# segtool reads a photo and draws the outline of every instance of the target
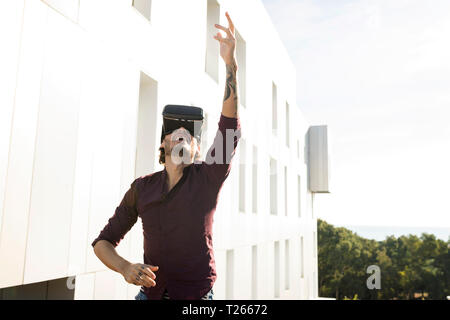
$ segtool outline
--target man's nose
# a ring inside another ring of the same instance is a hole
[[[189,136],[188,138],[189,133],[188,132],[184,127],[179,127],[174,133],[174,140],[177,141],[185,141],[183,140],[189,141]]]

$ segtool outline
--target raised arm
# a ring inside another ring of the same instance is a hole
[[[216,24],[214,26],[222,30],[226,33],[226,38],[223,38],[220,32],[219,32],[213,37],[220,42],[220,54],[226,65],[226,78],[225,91],[222,112],[223,115],[230,118],[238,118],[238,93],[237,70],[238,68],[235,56],[236,47],[235,28],[233,23],[227,11],[225,14],[228,20],[229,28]]]
[[[225,13],[229,23],[229,29],[217,24],[214,26],[226,32],[227,37],[223,38],[220,32],[213,37],[220,42],[220,53],[226,65],[226,78],[225,91],[223,105],[216,135],[214,140],[207,153],[204,164],[205,171],[209,178],[211,183],[218,188],[220,188],[229,174],[231,167],[231,161],[234,156],[237,145],[241,135],[240,121],[238,110],[237,64],[235,57],[235,47],[236,41],[234,36],[235,30],[234,26],[227,12]]]

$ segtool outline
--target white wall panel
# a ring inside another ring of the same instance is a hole
[[[216,270],[217,276],[216,281],[213,287],[214,293],[214,299],[218,299],[222,300],[225,299],[226,295],[226,250],[220,249],[215,249],[214,254],[216,262]]]
[[[5,193],[7,168],[8,168],[8,160],[11,132],[12,121],[17,80],[17,72],[20,49],[20,44],[22,37],[23,14],[24,4],[24,0],[19,1],[0,1],[0,39],[2,39],[2,49],[0,52],[0,89],[0,127],[0,233],[1,229],[4,197]]]
[[[82,62],[80,58],[80,29],[53,10],[49,9],[47,25],[45,31],[45,58],[41,84],[41,89],[33,174],[25,268],[24,283],[38,282],[48,279],[61,278],[67,275],[69,253],[72,204],[77,141],[79,101],[80,93]]]
[[[23,282],[23,276],[27,234],[28,218],[31,191],[33,162],[40,91],[40,85],[43,63],[44,33],[47,16],[47,7],[39,1],[27,1],[24,12],[24,19],[22,40],[15,97],[15,105],[9,153],[9,159],[4,202],[3,206],[2,229],[0,241],[0,261],[1,265],[0,282],[0,287],[19,285]]]
[[[77,22],[78,18],[79,0],[42,0],[54,9],[66,17],[70,19],[75,22]]]
[[[110,300],[114,299],[115,295],[115,289],[116,285],[114,279],[115,281],[114,271],[111,270],[101,271],[95,273],[94,300]]]
[[[259,287],[258,298],[261,300],[272,299],[273,295],[273,280],[271,281],[273,278],[273,244],[268,242],[260,243],[260,249],[258,253],[259,257],[258,256],[259,261],[263,261],[265,263],[260,264],[258,279],[258,289]]]
[[[109,112],[104,109],[111,106],[108,96],[112,95],[103,77],[114,77],[113,73],[107,71],[109,66],[113,64],[113,60],[102,59],[102,55],[107,56],[108,52],[100,49],[93,39],[86,38],[86,60],[83,75],[83,82],[81,95],[77,168],[75,176],[74,204],[73,208],[69,270],[70,274],[86,270],[86,261],[87,257],[98,267],[102,266],[94,254],[91,243],[106,223],[108,218],[113,215],[114,209],[119,203],[123,193],[118,192],[112,205],[114,206],[101,221],[96,219],[98,213],[90,208],[92,185],[92,179],[94,172],[94,158],[99,141],[96,137],[99,128],[105,119],[109,119]],[[131,184],[134,173],[136,116],[139,73],[136,68],[128,67],[120,71],[127,84],[114,92],[114,103],[117,107],[112,107],[118,114],[115,119],[118,126],[115,130],[117,134],[122,133],[123,140],[116,140],[116,152],[122,150],[120,157],[116,157],[116,165],[121,164],[121,169],[115,172],[119,175],[124,189]],[[125,256],[129,256],[129,240],[127,236],[116,250]],[[88,232],[90,215],[94,215],[93,220],[97,227]],[[99,51],[98,55],[91,56],[92,47]],[[102,94],[106,97],[104,102]]]
[[[98,120],[93,113],[95,106],[90,103],[91,92],[96,90],[94,82],[88,81],[93,77],[93,73],[96,69],[91,58],[91,51],[88,49],[94,47],[94,43],[90,37],[84,37],[81,43],[83,50],[80,50],[80,56],[84,63],[82,67],[82,83],[80,93],[80,102],[78,124],[78,131],[76,163],[74,177],[74,182],[72,215],[70,235],[70,241],[68,275],[79,274],[85,272],[86,262],[87,250],[92,251],[90,244],[92,242],[88,237],[89,214],[91,197],[94,149],[96,148],[94,136],[97,129]]]
[[[76,276],[75,285],[75,293],[74,300],[92,300],[94,297],[95,273],[86,273],[88,274],[84,274],[78,275]]]
[[[84,93],[85,97],[82,102],[88,104],[92,112],[91,116],[96,120],[96,130],[90,134],[94,145],[94,150],[92,174],[92,187],[90,204],[87,259],[86,272],[103,269],[104,265],[100,262],[93,252],[91,244],[110,218],[134,179],[134,172],[130,171],[130,176],[122,180],[123,142],[124,122],[122,108],[136,108],[136,105],[129,105],[130,93],[135,84],[135,73],[129,70],[134,70],[130,64],[117,58],[113,53],[98,48],[89,63],[91,67],[91,72],[84,82],[86,89]]]
[[[79,25],[91,35],[100,38],[111,46],[116,54],[125,57],[133,57],[133,60],[138,61],[145,71],[150,72],[145,67],[155,68],[154,63],[147,63],[150,61],[164,61],[168,51],[157,50],[161,46],[151,23],[134,8],[132,6],[132,1],[90,0],[80,0],[79,13]],[[168,4],[172,8],[173,4]],[[161,12],[157,15],[161,16]]]
[[[126,299],[129,300],[135,300],[135,296],[139,293],[140,289],[140,286],[135,286],[137,285],[127,283],[122,276],[121,279],[122,283],[125,283],[126,287],[126,292],[127,296]]]
[[[127,296],[127,288],[128,284],[124,279],[122,275],[116,272],[112,272],[112,276],[114,283],[114,299],[117,300],[124,300],[128,299]],[[136,294],[140,287],[136,286],[134,287],[138,288],[136,290]]]
[[[234,299],[251,299],[251,295],[252,277],[248,275],[252,275],[252,250],[251,246],[245,246],[245,247],[234,248],[234,253],[235,263],[236,269],[234,273],[234,284],[235,288],[234,293]]]
[[[138,114],[140,73],[137,67],[127,64],[126,68],[122,72],[126,73],[127,85],[122,87],[121,95],[118,98],[122,100],[119,102],[122,106],[121,110],[122,116],[121,115],[123,130],[122,134],[123,138],[122,145],[121,180],[120,184],[123,188],[119,197],[123,197],[124,194],[128,189],[133,180],[138,177],[135,173],[136,161],[136,150]],[[143,262],[142,251],[143,243],[141,222],[139,219],[134,226],[125,237],[117,248],[118,253],[134,263]]]
[[[128,238],[130,244],[129,248],[129,252],[127,253],[126,257],[130,259],[130,262],[135,263],[144,263],[143,253],[144,255],[143,246],[143,240],[144,242],[142,223],[141,219],[139,218],[136,223],[126,236],[125,238]]]

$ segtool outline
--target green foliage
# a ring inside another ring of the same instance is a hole
[[[444,299],[450,295],[450,256],[449,252],[450,240],[446,242],[438,239],[433,235],[424,233],[419,237],[414,235],[402,236],[398,238],[390,236],[383,241],[368,240],[345,228],[332,226],[319,218],[318,223],[318,257],[319,279],[319,295],[325,297],[333,297],[341,299],[414,299],[414,294],[420,293],[428,299]],[[376,265],[380,267],[381,273],[381,289],[369,290],[366,285],[366,280],[370,275],[365,272],[369,265]]]

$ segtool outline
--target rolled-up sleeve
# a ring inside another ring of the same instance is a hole
[[[138,179],[135,179],[128,190],[125,194],[119,206],[116,207],[114,215],[108,220],[108,222],[98,236],[92,243],[93,248],[97,242],[101,240],[105,240],[111,243],[115,248],[136,222],[138,217],[136,206],[137,196],[137,183]]]
[[[227,117],[221,114],[216,135],[212,144],[207,153],[204,163],[204,169],[211,182],[217,186],[221,186],[228,176],[231,168],[231,164],[239,140],[241,136],[241,132],[240,119]]]

